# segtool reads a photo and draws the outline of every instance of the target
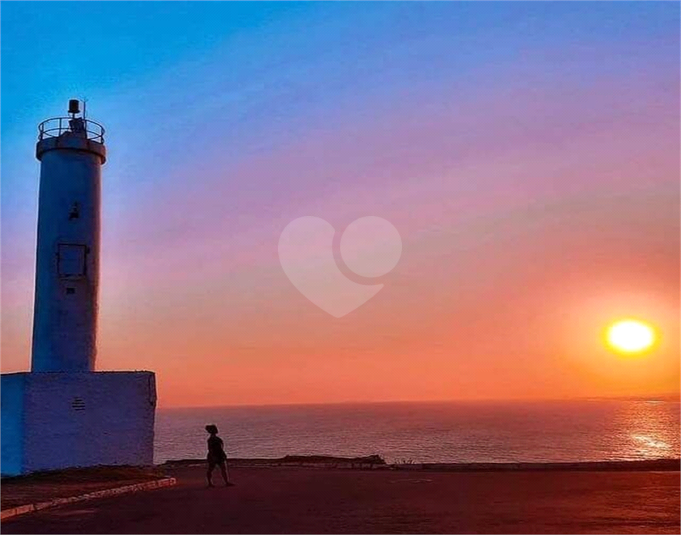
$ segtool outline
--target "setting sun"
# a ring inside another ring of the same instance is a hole
[[[607,329],[607,342],[610,347],[621,353],[631,354],[640,353],[652,347],[656,339],[656,334],[654,329],[648,324],[642,321],[631,319],[617,321]]]

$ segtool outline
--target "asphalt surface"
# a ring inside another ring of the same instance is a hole
[[[11,533],[679,533],[680,511],[679,472],[523,472],[431,473],[422,471],[346,470],[303,468],[236,468],[231,471],[236,487],[205,488],[203,467],[183,467],[168,472],[179,479],[175,487],[103,499],[30,514],[2,522],[2,532]]]

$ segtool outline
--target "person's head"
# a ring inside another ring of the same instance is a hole
[[[216,435],[218,434],[218,430],[217,426],[213,424],[210,424],[205,426],[205,429],[208,433],[212,435]]]

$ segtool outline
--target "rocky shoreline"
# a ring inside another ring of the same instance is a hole
[[[378,455],[362,457],[342,457],[315,455],[304,456],[294,456],[289,455],[279,458],[229,458],[229,466],[250,467],[305,467],[351,469],[416,470],[460,472],[533,471],[680,471],[681,459],[663,459],[619,461],[555,462],[544,463],[528,462],[494,463],[397,463],[389,464]],[[166,461],[161,467],[176,467],[189,466],[206,463],[204,459],[183,459]]]

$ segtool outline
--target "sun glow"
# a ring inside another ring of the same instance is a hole
[[[654,344],[656,340],[656,332],[650,325],[642,321],[633,319],[627,319],[614,322],[608,329],[606,335],[606,339],[609,346],[617,352],[625,354],[639,354],[651,348]]]

